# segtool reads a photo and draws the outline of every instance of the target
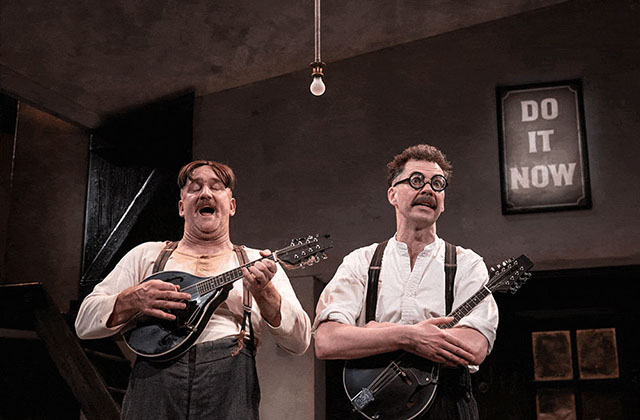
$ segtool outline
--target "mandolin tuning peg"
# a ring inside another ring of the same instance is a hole
[[[322,252],[321,254],[321,258],[325,260],[329,258],[328,257],[325,252]]]

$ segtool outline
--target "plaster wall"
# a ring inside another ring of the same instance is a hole
[[[441,148],[454,164],[453,183],[447,191],[446,211],[438,223],[438,235],[477,252],[491,265],[520,252],[529,255],[540,270],[640,263],[640,225],[636,219],[640,205],[640,147],[638,143],[640,100],[640,6],[635,1],[579,1],[403,45],[328,65],[326,73],[327,93],[317,98],[308,93],[309,72],[301,72],[200,98],[195,115],[194,157],[224,160],[236,170],[239,180],[237,191],[238,211],[231,224],[235,240],[258,246],[279,247],[291,236],[307,233],[332,233],[336,244],[329,260],[315,269],[320,278],[328,279],[348,251],[393,235],[395,229],[393,209],[386,201],[385,163],[407,146],[425,141]],[[582,78],[593,209],[505,216],[501,212],[499,157],[495,94],[496,86],[564,80]],[[324,56],[330,61],[330,50]]]
[[[194,119],[194,157],[226,161],[235,169],[239,180],[236,194],[238,210],[231,223],[234,241],[257,247],[281,248],[291,237],[330,232],[336,244],[326,261],[310,269],[310,273],[327,282],[344,256],[353,249],[391,236],[395,231],[394,213],[386,198],[385,163],[406,147],[423,141],[440,147],[454,164],[454,176],[446,197],[446,211],[437,224],[440,237],[477,251],[489,265],[522,253],[530,256],[539,270],[640,264],[640,172],[636,163],[640,160],[638,140],[640,103],[640,6],[635,1],[574,1],[549,9],[502,20],[332,63],[330,51],[325,51],[327,92],[317,99],[307,91],[311,76],[305,71],[199,98]],[[502,215],[499,156],[495,87],[582,78],[593,208],[588,210]],[[309,404],[307,390],[291,383],[263,405],[264,419],[278,418],[293,400]],[[266,346],[262,357],[279,362],[260,366],[262,380],[279,377],[286,383],[300,378],[281,370],[295,359],[291,356],[275,357]],[[313,359],[296,360],[309,369]]]
[[[18,113],[12,169],[12,183],[7,204],[6,252],[2,262],[5,266],[6,283],[42,282],[62,312],[68,311],[70,301],[78,298],[78,284],[80,280],[88,153],[88,136],[84,130],[21,102]]]

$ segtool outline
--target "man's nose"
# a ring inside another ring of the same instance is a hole
[[[426,182],[422,187],[420,190],[420,194],[435,194],[435,192],[430,182]]]
[[[207,185],[203,186],[200,192],[200,199],[205,199],[209,198],[213,196],[213,192]]]

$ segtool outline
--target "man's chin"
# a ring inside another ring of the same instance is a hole
[[[214,237],[218,236],[222,230],[221,225],[212,220],[213,221],[202,223],[197,223],[195,226],[195,230],[199,236],[204,237]]]
[[[417,220],[429,223],[434,223],[439,217],[441,213],[435,209],[422,206],[424,207],[414,208],[413,217]]]

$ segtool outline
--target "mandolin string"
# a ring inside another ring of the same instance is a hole
[[[371,392],[376,393],[380,391],[393,382],[397,377],[402,374],[397,370],[388,368],[384,370],[387,370],[386,374],[381,377],[380,380],[375,383],[371,388]],[[396,366],[393,364],[389,366]]]
[[[385,387],[390,383],[391,383],[397,374],[398,373],[394,374],[390,368],[390,365],[382,371],[369,385],[368,388],[372,393],[376,393]]]
[[[369,384],[369,388],[372,393],[378,392],[387,386],[394,381],[397,377],[402,375],[403,373],[397,362],[399,362],[402,357],[402,355],[394,361],[390,362],[388,366]]]
[[[219,279],[223,278],[225,274],[234,271],[238,271],[241,273],[242,268],[247,268],[251,266],[257,262],[267,259],[275,259],[274,254],[264,257],[240,266],[235,269],[229,271],[221,274],[205,278],[198,282],[184,288],[179,291],[186,292],[195,288],[197,289],[198,286],[212,281],[213,280]],[[231,281],[224,281],[220,286],[239,280],[243,276],[240,274],[239,276],[235,277],[231,277]]]

